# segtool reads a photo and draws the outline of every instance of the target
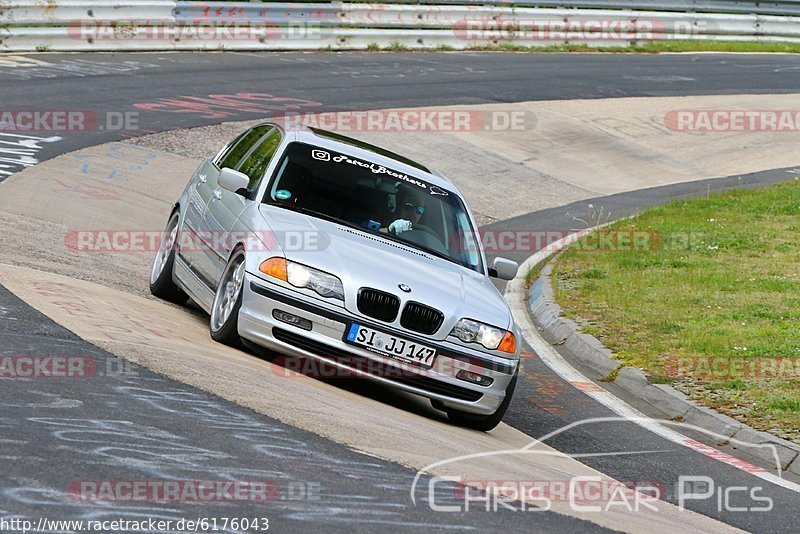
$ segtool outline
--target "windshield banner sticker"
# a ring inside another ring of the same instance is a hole
[[[427,184],[419,180],[412,178],[405,174],[397,172],[375,163],[369,163],[342,155],[331,156],[331,154],[322,150],[312,150],[311,155],[313,159],[321,161],[332,161],[338,163],[346,163],[368,169],[375,174],[385,174],[408,183],[427,190],[428,188]],[[436,188],[439,192],[435,194],[432,189],[430,194],[448,195],[443,190]]]

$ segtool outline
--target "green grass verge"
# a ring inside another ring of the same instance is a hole
[[[575,44],[560,44],[544,46],[533,46],[510,43],[502,43],[487,45],[476,45],[468,46],[463,50],[472,51],[501,52],[559,53],[648,53],[717,52],[744,53],[800,53],[800,43],[758,43],[727,41],[653,41],[637,45],[605,47],[591,47],[587,45]],[[382,48],[376,44],[368,46],[367,51],[400,52],[410,51],[417,52],[427,52],[460,51],[450,46],[444,44],[434,48],[420,48],[408,47],[395,42]]]
[[[540,276],[541,272],[546,264],[546,260],[538,263],[534,266],[529,269],[525,276],[525,287],[528,288],[532,286]]]
[[[517,51],[540,52],[589,52],[622,53],[665,53],[698,52],[770,53],[800,53],[800,43],[766,42],[710,41],[697,41],[693,40],[681,41],[662,41],[650,41],[639,45],[606,47],[593,47],[575,44],[568,45],[534,46],[517,45],[512,43],[501,43],[494,45],[480,45],[469,47],[468,50],[481,51]]]
[[[681,201],[644,212],[638,218],[621,221],[597,234],[611,237],[626,236],[635,243],[639,237],[641,247],[617,246],[619,239],[608,239],[602,250],[594,250],[600,239],[575,244],[559,258],[552,275],[556,299],[568,316],[592,327],[592,332],[614,351],[620,362],[647,370],[653,382],[671,383],[707,405],[740,418],[755,427],[800,441],[800,224],[800,181],[794,181],[760,190],[737,190],[696,200]]]

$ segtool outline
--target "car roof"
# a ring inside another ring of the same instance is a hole
[[[368,160],[422,179],[434,185],[446,188],[460,194],[452,182],[438,171],[433,170],[422,164],[393,152],[357,139],[326,130],[304,126],[294,126],[288,133],[295,135],[293,140],[345,153]],[[282,129],[280,125],[276,126]]]

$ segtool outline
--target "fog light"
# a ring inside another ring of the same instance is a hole
[[[274,318],[280,321],[300,328],[308,331],[312,330],[312,323],[311,321],[277,309],[274,309],[272,314]]]
[[[462,370],[457,373],[456,377],[459,379],[479,385],[484,386],[489,386],[494,382],[493,378],[489,377],[465,370]]]

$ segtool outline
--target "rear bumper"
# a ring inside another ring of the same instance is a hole
[[[292,369],[295,362],[302,371],[302,358],[310,358],[336,370],[333,376],[369,378],[409,392],[442,402],[445,406],[475,414],[488,415],[496,411],[504,398],[507,387],[516,371],[517,361],[498,362],[467,351],[455,344],[425,340],[424,343],[437,349],[437,356],[430,370],[365,350],[344,341],[346,333],[353,322],[405,338],[409,335],[352,315],[345,309],[267,282],[247,273],[243,290],[243,301],[239,318],[239,333],[243,338],[291,358],[284,367]],[[455,377],[460,370],[468,370],[494,379],[490,386],[480,386]],[[310,321],[311,331],[278,320],[272,315],[276,309]]]

